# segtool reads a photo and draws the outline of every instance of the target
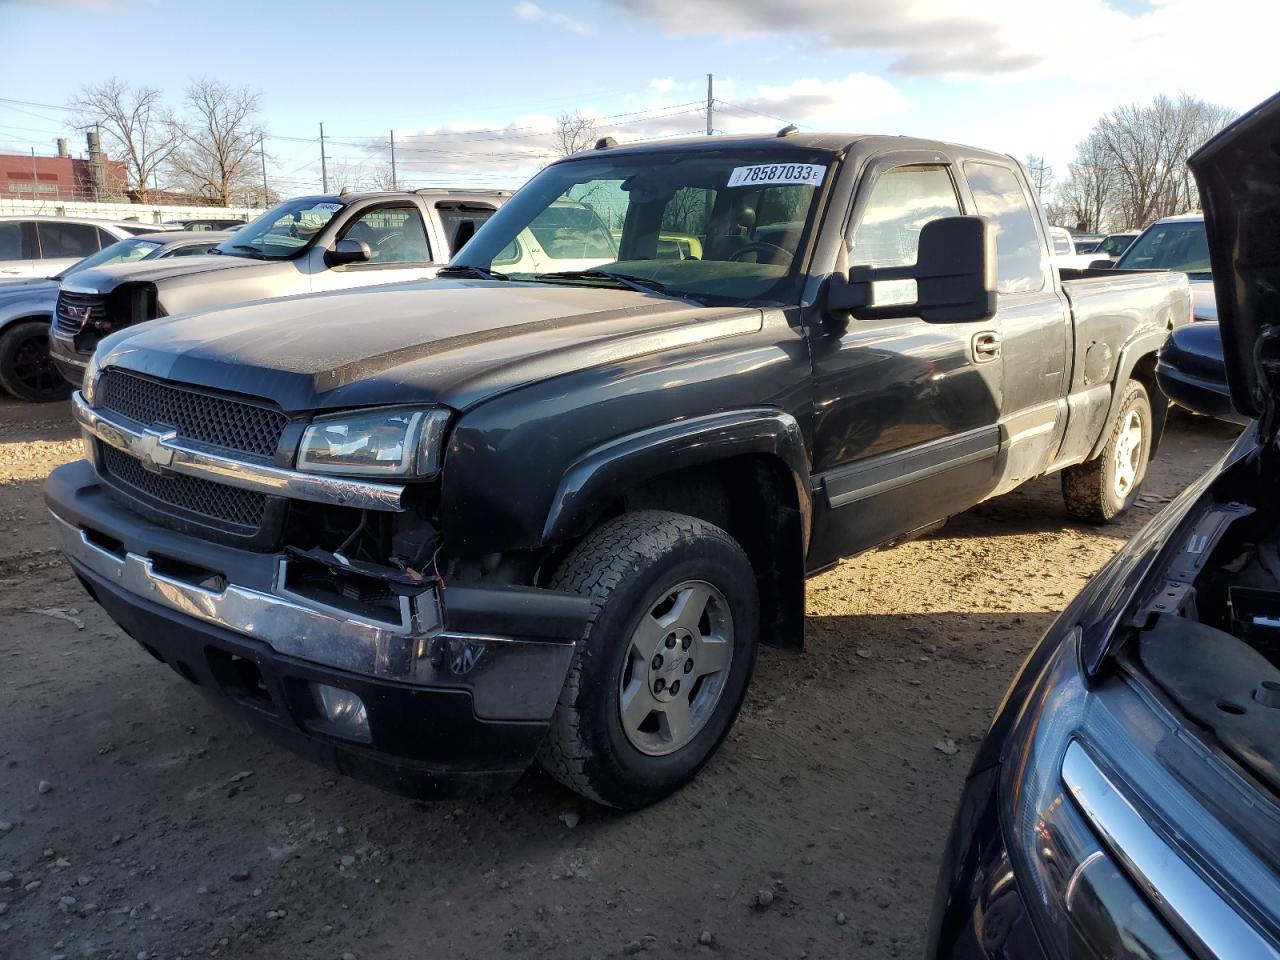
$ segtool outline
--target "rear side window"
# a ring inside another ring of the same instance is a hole
[[[1061,233],[1054,233],[1052,237],[1054,252],[1056,256],[1069,256],[1073,254],[1072,244],[1069,236]]]
[[[0,222],[0,261],[9,261],[23,259],[22,240],[22,224],[18,222]]]
[[[1045,281],[1041,243],[1029,201],[1013,171],[1005,167],[985,162],[965,163],[965,173],[979,214],[987,218],[995,229],[998,258],[998,293],[1013,294],[1035,292],[1043,289]]]
[[[884,173],[876,180],[850,243],[849,262],[851,266],[893,267],[913,265],[917,259],[921,228],[928,222],[945,217],[958,215],[960,211],[953,183],[946,167],[934,165],[913,165],[895,168]],[[873,302],[877,305],[909,303],[916,299],[915,280],[876,281],[873,287]]]
[[[496,208],[475,204],[465,204],[449,202],[438,203],[436,209],[451,251],[457,253],[481,226],[486,221],[496,212]]]
[[[46,259],[63,258],[80,258],[96,252],[100,249],[98,230],[93,225],[70,223],[38,222],[37,226],[42,258]]]

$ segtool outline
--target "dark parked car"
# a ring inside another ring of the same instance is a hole
[[[692,778],[730,731],[751,678],[758,642],[798,650],[804,641],[804,579],[849,555],[932,529],[948,516],[1036,477],[1060,471],[1068,509],[1095,522],[1115,519],[1136,501],[1166,410],[1154,378],[1155,352],[1170,328],[1190,322],[1186,277],[1158,272],[1063,283],[1048,257],[1048,228],[1021,166],[1009,157],[933,141],[784,131],[775,137],[723,137],[620,146],[608,141],[548,166],[496,212],[434,281],[252,303],[146,323],[103,340],[72,409],[91,437],[90,459],[55,470],[45,488],[62,548],[92,594],[139,643],[277,740],[337,768],[407,792],[434,794],[512,783],[534,759],[579,794],[618,808],[651,804]]]
[[[1171,401],[1191,412],[1241,424],[1249,422],[1237,412],[1232,404],[1219,325],[1218,321],[1204,321],[1175,330],[1161,349],[1157,366],[1157,377],[1163,390]]]
[[[973,764],[944,859],[931,927],[929,956],[937,958],[1280,958],[1280,498],[1277,494],[1277,403],[1280,387],[1275,320],[1280,279],[1280,150],[1280,95],[1247,114],[1190,158],[1202,195],[1231,394],[1237,411],[1257,419],[1223,460],[1161,512],[1102,569],[1048,631],[1007,693]]]
[[[77,261],[53,277],[28,278],[0,283],[0,388],[16,398],[32,402],[44,402],[61,399],[71,394],[71,387],[53,364],[49,351],[50,327],[61,281],[82,271],[107,265],[205,254],[230,235],[224,233],[206,232],[195,234],[182,231],[167,231],[158,233],[145,233],[116,241]]]

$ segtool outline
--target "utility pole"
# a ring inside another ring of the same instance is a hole
[[[395,148],[394,129],[390,129],[390,152],[391,174],[391,190],[394,191],[398,189],[398,185],[396,173]]]
[[[706,134],[709,136],[713,134],[713,75],[708,72],[707,77],[706,118]]]
[[[325,140],[323,124],[322,121],[319,125],[320,135],[321,162],[322,164],[322,192],[328,193],[327,172],[327,165],[325,151]]]
[[[263,192],[263,209],[269,207],[269,191],[267,179],[267,174],[265,158],[265,149],[264,145],[265,135],[260,133],[260,156],[262,172]]]

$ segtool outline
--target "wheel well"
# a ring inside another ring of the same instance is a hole
[[[696,517],[724,529],[743,547],[755,572],[761,603],[761,640],[769,645],[797,651],[803,647],[805,523],[795,478],[783,460],[767,455],[746,455],[674,471],[646,481],[625,492],[605,514],[605,518],[637,510],[664,509]]]
[[[1155,457],[1166,424],[1169,403],[1167,397],[1161,389],[1156,375],[1157,357],[1156,353],[1150,353],[1138,358],[1130,374],[1130,379],[1140,382],[1147,392],[1152,414],[1150,456]],[[1119,384],[1118,389],[1123,390],[1123,384]]]

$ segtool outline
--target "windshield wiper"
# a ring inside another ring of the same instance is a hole
[[[664,293],[667,286],[659,281],[648,278],[599,270],[580,270],[578,271],[563,271],[535,274],[533,279],[540,282],[554,282],[558,280],[596,280],[611,281],[620,286],[641,292],[651,292]]]
[[[455,275],[460,276],[469,276],[480,279],[506,281],[510,279],[507,275],[500,272],[473,265],[448,265],[443,267],[438,271],[437,276]]]

